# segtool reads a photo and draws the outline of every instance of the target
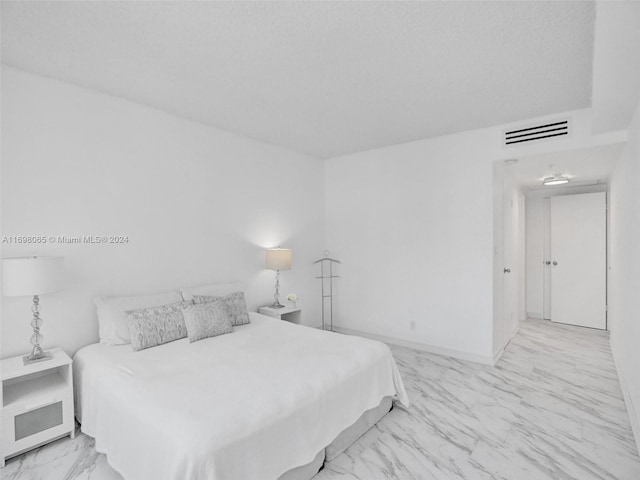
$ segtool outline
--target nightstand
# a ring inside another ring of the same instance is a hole
[[[288,321],[297,324],[301,324],[301,308],[289,308],[287,307],[276,309],[269,306],[264,306],[259,308],[259,313],[282,320]]]
[[[4,466],[5,459],[12,457],[67,435],[74,437],[75,432],[72,372],[72,360],[62,349],[51,349],[51,360],[24,365],[22,356],[1,360],[2,403],[1,422],[2,430],[0,466]]]

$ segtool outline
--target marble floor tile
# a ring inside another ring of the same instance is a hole
[[[524,321],[495,368],[396,346],[392,349],[412,402],[409,408],[396,407],[340,456],[326,464],[314,480],[376,480],[380,479],[455,480],[640,480],[640,461],[609,347],[608,334],[600,331],[554,324],[543,320]],[[10,460],[0,472],[0,478],[8,480],[122,480],[121,476],[110,467],[105,456],[94,451],[94,440],[79,431],[75,439],[62,439]]]

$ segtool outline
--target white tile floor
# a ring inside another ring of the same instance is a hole
[[[495,368],[397,347],[393,351],[413,403],[408,410],[396,408],[344,453],[330,463],[316,476],[316,480],[357,479],[363,480],[392,479],[548,480],[640,480],[640,463],[605,332],[530,320],[524,322]],[[0,476],[7,480],[121,480],[121,476],[110,468],[104,455],[94,452],[92,438],[79,434],[74,440],[64,439],[8,461]]]

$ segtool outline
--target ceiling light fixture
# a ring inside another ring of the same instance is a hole
[[[543,179],[543,185],[546,186],[552,186],[566,184],[570,182],[569,178],[565,176],[557,174],[552,175],[554,176],[547,177]]]
[[[558,173],[554,173],[548,177],[543,178],[543,186],[554,186],[559,185],[566,184],[570,182],[570,178],[564,175]],[[549,171],[553,172],[553,164],[549,164]]]

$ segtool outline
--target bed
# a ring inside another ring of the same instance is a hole
[[[186,338],[135,353],[129,345],[92,344],[79,350],[74,358],[74,379],[76,383],[76,412],[83,432],[95,438],[96,450],[106,454],[109,464],[128,480],[147,479],[188,480],[192,479],[231,480],[309,478],[324,460],[325,454],[334,456],[388,410],[389,397],[408,406],[408,400],[400,374],[388,347],[380,342],[295,325],[255,313],[250,313],[251,324],[236,327],[234,333],[190,343]]]

